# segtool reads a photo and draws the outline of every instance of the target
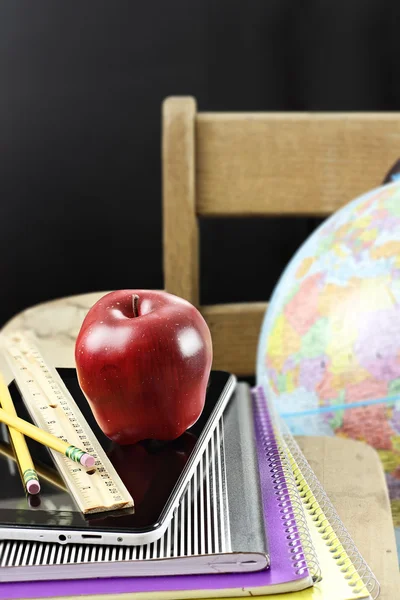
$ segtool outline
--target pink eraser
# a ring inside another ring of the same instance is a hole
[[[89,454],[85,453],[81,458],[80,461],[82,465],[89,468],[94,466],[95,462],[95,461],[94,457]]]
[[[32,495],[38,494],[40,491],[40,485],[38,481],[34,480],[29,480],[26,485],[27,489],[27,492]]]

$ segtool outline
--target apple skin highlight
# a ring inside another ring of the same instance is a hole
[[[176,439],[197,421],[203,409],[212,361],[212,347],[211,334],[205,321],[197,309],[187,301],[162,291],[136,290],[127,289],[108,293],[92,307],[84,320],[76,342],[75,357],[79,384],[88,401],[97,422],[106,436],[120,444],[132,444],[145,439],[170,440]]]

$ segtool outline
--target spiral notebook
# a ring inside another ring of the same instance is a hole
[[[263,509],[275,510],[273,516],[266,512],[267,532],[272,532],[278,522],[279,535],[270,537],[271,568],[266,571],[251,573],[142,578],[123,578],[88,580],[6,583],[2,585],[2,598],[29,598],[80,595],[88,595],[107,598],[116,597],[120,599],[136,597],[154,599],[204,598],[231,597],[268,594],[270,600],[322,600],[341,600],[377,597],[379,586],[375,578],[361,557],[304,457],[290,434],[285,430],[281,436],[273,410],[269,410],[261,389],[253,391],[253,403],[256,445],[259,462]],[[241,406],[251,403],[248,390],[242,385],[240,394]],[[277,595],[276,591],[295,590],[301,580],[304,586],[314,583],[315,587]],[[272,503],[272,496],[277,500]]]
[[[287,463],[282,463],[272,428],[260,420],[254,434],[253,403],[248,386],[239,384],[234,400],[235,404],[220,431],[221,439],[223,430],[224,455],[234,456],[236,481],[229,481],[226,505],[220,508],[228,515],[246,523],[249,545],[259,530],[257,515],[249,506],[259,504],[250,483],[257,477],[259,471],[262,517],[266,524],[269,554],[275,568],[252,573],[240,573],[229,575],[159,577],[84,581],[42,582],[3,584],[1,591],[11,597],[54,596],[58,594],[73,594],[77,588],[86,587],[93,593],[115,590],[121,585],[128,591],[164,593],[177,597],[178,590],[186,598],[189,589],[196,589],[196,596],[217,585],[221,591],[228,589],[233,593],[243,588],[254,593],[271,593],[299,590],[311,586],[316,577],[316,560],[303,516],[302,532],[298,530],[299,515],[293,516],[300,511],[292,505],[293,488],[290,492],[286,485]],[[41,571],[49,578],[55,575],[68,577],[81,570],[88,576],[92,570],[98,577],[104,562],[91,558],[99,549],[92,547],[80,548],[76,551],[74,560],[85,559],[82,565],[71,564],[71,554],[65,559],[63,553],[69,549],[62,546],[52,551],[52,561],[46,560],[48,565]],[[2,563],[7,568],[7,577],[17,576],[32,579],[29,575],[35,573],[35,564],[38,560],[38,546],[33,551],[19,544],[19,557]],[[169,534],[173,555],[185,554],[185,545],[178,542],[184,538],[185,512],[189,497],[184,497]],[[204,529],[208,523],[204,520],[198,526],[198,535],[207,539],[211,534],[210,530]],[[152,560],[149,549],[141,547],[142,560]],[[255,457],[256,474],[251,471],[253,449]],[[48,545],[41,544],[41,562]],[[216,564],[215,571],[223,571],[223,565]],[[126,571],[132,560],[124,561]],[[261,406],[254,404],[254,408],[261,411]],[[61,566],[53,563],[69,562]],[[180,532],[177,526],[180,522]]]

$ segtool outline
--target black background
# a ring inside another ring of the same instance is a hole
[[[160,121],[160,104],[167,95],[190,94],[197,98],[199,110],[384,110],[400,110],[400,3],[396,0],[246,0],[168,0],[130,1],[4,0],[0,1],[0,271],[1,279],[0,324],[17,312],[34,303],[69,294],[127,287],[162,288]],[[315,220],[202,221],[202,302],[267,299],[286,261],[317,224]]]

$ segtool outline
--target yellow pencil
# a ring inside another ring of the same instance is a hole
[[[23,434],[11,426],[9,426],[9,431],[10,437],[17,461],[21,477],[26,490],[30,494],[37,494],[40,490],[40,483],[28,448]],[[4,410],[10,417],[17,418],[17,414],[10,394],[7,386],[1,374],[0,375],[0,404]]]
[[[16,416],[12,415],[0,408],[0,421],[15,429],[16,429],[25,435],[62,454],[63,454],[72,460],[81,464],[86,467],[93,467],[95,463],[94,457],[82,450],[66,442],[26,421]]]

